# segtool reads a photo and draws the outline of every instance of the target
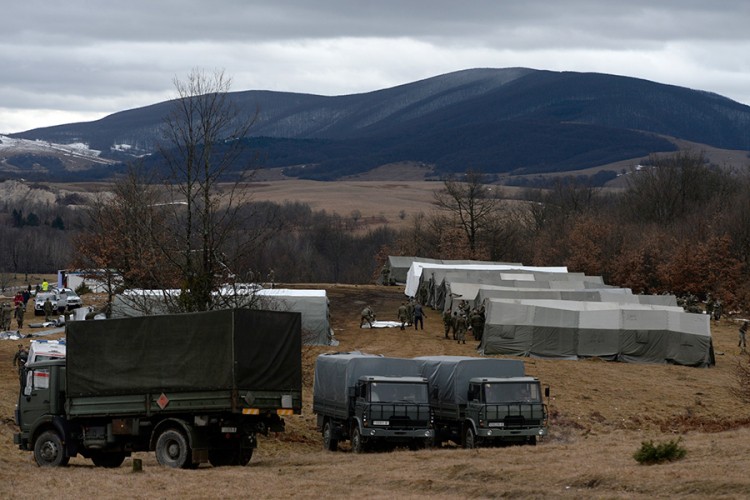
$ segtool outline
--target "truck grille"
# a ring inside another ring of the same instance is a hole
[[[428,426],[430,421],[430,412],[429,405],[403,404],[371,404],[369,410],[369,419],[372,421],[388,421],[390,428],[400,429],[423,428]]]

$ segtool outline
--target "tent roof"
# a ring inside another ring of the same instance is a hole
[[[544,267],[526,266],[510,264],[464,264],[460,265],[454,264],[437,264],[413,262],[408,272],[405,290],[406,296],[415,296],[418,289],[420,278],[424,270],[428,269],[441,270],[468,270],[505,271],[522,270],[552,272],[567,273],[567,267]]]

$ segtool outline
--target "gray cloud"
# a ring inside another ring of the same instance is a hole
[[[348,0],[299,0],[274,2],[222,0],[210,3],[194,0],[147,2],[143,0],[108,3],[72,0],[63,3],[11,2],[0,9],[6,22],[0,35],[0,132],[12,132],[78,118],[82,120],[155,102],[173,96],[172,78],[186,75],[193,67],[221,68],[234,79],[233,90],[264,89],[333,95],[374,90],[465,68],[523,66],[541,69],[603,72],[637,77],[714,92],[750,104],[750,41],[745,24],[750,17],[750,3],[743,1],[675,1],[548,0],[523,2],[492,0],[455,1],[432,0],[360,2]]]

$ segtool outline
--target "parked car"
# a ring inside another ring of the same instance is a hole
[[[52,304],[53,314],[57,312],[58,302],[60,296],[57,292],[51,291],[45,292],[40,292],[35,296],[34,301],[34,316],[41,316],[45,315],[44,308],[44,304],[47,298],[49,298]]]
[[[66,300],[66,305],[68,310],[72,310],[78,308],[82,306],[82,300],[78,294],[74,290],[70,288],[54,288],[53,290],[60,296],[58,301]]]

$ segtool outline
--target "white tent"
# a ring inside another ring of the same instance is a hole
[[[302,340],[304,344],[313,345],[331,345],[334,339],[329,320],[329,302],[325,290],[288,289],[255,289],[239,295],[238,305],[250,306],[255,309],[262,309],[301,313]],[[147,310],[151,314],[166,314],[170,312],[165,299],[165,295],[170,295],[173,299],[179,295],[180,290],[174,290],[165,292],[161,290],[127,290],[124,294],[115,296],[113,302],[112,317],[127,317],[143,315],[143,310]]]
[[[488,263],[480,264],[438,264],[413,262],[407,275],[407,279],[405,289],[405,294],[410,297],[416,296],[420,282],[420,278],[425,270],[469,270],[500,271],[536,271],[554,273],[568,273],[567,267],[543,267],[527,266],[511,264],[492,264]]]
[[[333,335],[329,321],[329,303],[326,290],[292,289],[264,289],[256,291],[256,296],[260,301],[259,308],[301,313],[302,339],[304,344],[311,345],[330,345]]]

